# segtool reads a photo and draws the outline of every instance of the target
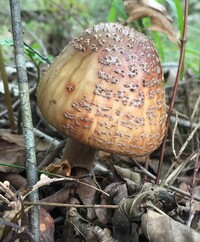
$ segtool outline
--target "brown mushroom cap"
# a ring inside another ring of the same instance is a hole
[[[130,28],[117,23],[101,23],[87,30],[79,37],[75,39],[66,46],[45,74],[38,87],[37,92],[37,98],[39,107],[45,119],[57,129],[82,143],[86,144],[92,147],[115,153],[132,156],[142,156],[150,153],[160,145],[164,136],[166,127],[166,114],[165,97],[161,64],[157,53],[152,43],[142,34]]]

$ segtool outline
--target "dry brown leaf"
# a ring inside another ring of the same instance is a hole
[[[69,164],[68,160],[64,159],[60,160],[61,159],[56,159],[58,160],[54,163],[47,166],[44,170],[48,172],[63,176],[70,176],[71,172],[71,168]]]
[[[61,189],[49,196],[39,201],[44,202],[48,204],[49,203],[67,203],[68,200],[70,195],[71,195],[71,188],[69,187],[65,187]],[[46,211],[50,211],[54,209],[56,206],[43,205],[43,207]]]
[[[41,238],[43,239],[42,241],[54,242],[54,221],[52,217],[50,215],[45,209],[41,207],[40,210],[40,228]]]
[[[20,134],[13,133],[8,129],[0,129],[0,139],[2,139],[10,143],[14,143],[20,146],[20,147],[24,147],[24,139],[23,135],[18,135]],[[36,150],[39,151],[46,151],[48,149],[49,145],[50,144],[43,141],[43,140],[36,137],[35,138]]]
[[[8,141],[1,139],[0,140],[0,162],[9,165],[16,165],[25,167],[25,161],[24,152],[24,148],[20,146],[15,143],[11,143]],[[10,173],[18,173],[20,170],[13,167],[9,166],[0,165],[0,170],[1,172]]]
[[[173,241],[180,242],[199,242],[200,240],[200,234],[196,232],[192,229],[188,227],[187,226],[175,221],[169,217],[165,215],[162,215],[153,211],[149,210],[147,213],[142,215],[142,223],[141,225],[142,231],[145,235],[148,240],[152,242],[175,242]]]
[[[140,184],[141,178],[140,174],[130,170],[131,169],[126,168],[122,168],[122,167],[115,165],[114,166],[118,174],[119,175],[123,178],[127,178],[136,183],[136,184]]]
[[[195,200],[193,202],[193,208],[194,212],[199,211],[200,211],[200,202]],[[199,196],[200,194],[200,186],[196,186],[194,190],[194,194]],[[189,199],[186,203],[186,207],[190,208],[190,202]],[[189,191],[189,186],[188,188],[188,193]]]
[[[151,21],[152,25],[147,29],[151,30],[164,33],[167,35],[170,40],[178,45],[180,45],[180,39],[179,41],[180,34],[176,31],[175,30],[171,22],[171,19],[167,13],[165,8],[161,5],[157,3],[155,5],[156,1],[149,1],[145,0],[141,1],[133,0],[124,0],[124,4],[129,17],[127,21],[129,23],[130,23],[145,17],[149,17]]]
[[[144,184],[141,190],[137,195],[129,197],[127,197],[122,200],[121,201],[119,205],[119,211],[123,214],[128,218],[133,220],[137,219],[136,220],[140,218],[142,214],[146,212],[147,208],[152,206],[160,211],[162,210],[166,212],[173,210],[176,206],[175,200],[173,195],[169,193],[166,189],[161,186],[154,185],[150,183],[144,183]]]
[[[115,182],[110,184],[103,190],[109,194],[109,197],[104,195],[103,193],[101,196],[101,200],[100,204],[102,205],[111,204],[119,204],[120,202],[123,198],[128,196],[128,192],[127,189],[126,184],[119,182]],[[104,208],[97,208],[95,211],[98,218],[101,223],[105,225],[106,224],[111,223],[112,216],[112,212],[110,209]]]
[[[7,210],[3,212],[3,218],[7,221],[12,222],[10,223],[15,223],[19,221],[21,217],[21,211],[17,209],[12,209],[14,210]],[[0,226],[0,241],[4,241],[3,240],[8,234],[12,229],[11,227],[7,226],[2,223]]]
[[[80,184],[77,187],[77,188],[76,192],[80,199],[84,205],[89,205],[97,203],[96,192],[96,190],[94,189],[96,186],[96,185],[92,178],[90,177],[86,177],[82,179],[81,178],[81,182],[83,182],[87,184],[92,185],[94,188],[90,188],[84,185]],[[93,208],[88,208],[87,211],[87,217],[90,219],[94,219],[96,215],[95,216],[95,212]]]
[[[190,194],[191,190],[191,184],[192,182],[190,178],[188,177],[182,177],[181,181],[182,180],[184,179],[184,182],[181,182],[179,186],[179,189],[185,192],[189,192]],[[200,211],[200,202],[195,200],[193,202],[193,208],[194,212],[199,211]],[[200,186],[196,186],[194,189],[194,194],[199,196],[200,194]],[[190,200],[189,198],[186,202],[186,208],[190,209]],[[179,197],[176,199],[180,199],[180,195]],[[180,178],[179,179],[180,181]]]
[[[26,177],[25,179],[22,175],[15,173],[5,173],[1,172],[0,175],[1,181],[8,181],[16,190],[21,189],[26,186],[27,182]]]
[[[196,211],[200,211],[200,202],[195,200],[194,202],[194,206]],[[196,186],[195,189],[195,195],[198,195],[199,197],[200,193],[200,186]]]
[[[166,12],[166,8],[155,0],[140,0],[142,1],[138,1],[136,2],[140,2],[145,5],[149,7],[159,11],[162,12]]]
[[[12,133],[7,129],[0,129],[0,162],[9,165],[16,165],[25,167],[26,165],[25,155],[24,150],[24,140],[23,135],[20,135]],[[36,138],[36,150],[41,151],[46,151],[48,147],[50,145],[45,143],[39,139]],[[0,171],[4,172],[5,173],[17,173],[20,171],[19,170],[13,167],[0,165]]]

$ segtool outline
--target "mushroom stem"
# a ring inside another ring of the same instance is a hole
[[[69,137],[67,140],[64,150],[63,155],[63,159],[67,159],[73,171],[73,168],[82,168],[87,169],[93,176],[93,163],[96,151],[96,149],[92,148],[73,139]]]

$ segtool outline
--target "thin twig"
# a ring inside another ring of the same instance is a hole
[[[66,220],[65,222],[65,226],[64,230],[66,231],[68,226],[69,226],[68,222],[70,222],[74,227],[77,232],[82,235],[85,241],[97,241],[96,238],[97,237],[99,242],[108,241],[113,242],[117,242],[110,234],[103,230],[99,227],[95,226],[89,221],[88,221],[81,216],[73,205],[76,205],[77,201],[72,198],[71,201],[72,199],[71,203],[72,207],[68,209],[67,214]]]
[[[196,211],[195,212],[194,203],[194,197],[195,193],[196,181],[197,176],[200,166],[199,162],[200,152],[200,145],[198,140],[197,143],[197,155],[195,161],[194,167],[194,171],[192,179],[191,191],[190,204],[189,218],[188,219],[187,225],[190,227],[192,221],[192,217],[193,218]]]
[[[33,234],[25,227],[22,227],[16,224],[6,220],[7,219],[1,218],[0,219],[0,225],[5,225],[10,227],[14,229],[19,233],[23,233],[23,232],[27,234],[31,240],[33,242],[37,242],[34,238]]]
[[[175,113],[176,115],[176,119],[174,127],[172,133],[172,150],[175,158],[177,156],[175,148],[175,141],[174,143],[175,139],[175,133],[177,128],[177,124],[178,116],[177,112]]]
[[[191,116],[191,120],[193,120],[194,117],[196,112],[197,112],[198,108],[200,104],[200,94],[195,105]]]
[[[177,157],[174,158],[179,159],[183,152],[187,146],[187,145],[189,142],[193,137],[195,133],[198,129],[199,127],[200,129],[200,122],[199,122],[197,127],[193,129],[191,133],[180,149],[178,154]]]
[[[12,105],[12,109],[15,110],[20,104],[20,99],[17,99]],[[29,93],[32,94],[35,90],[37,85],[35,85],[29,89]],[[8,112],[7,108],[6,110],[5,110],[1,112],[0,113],[0,118],[7,114]]]
[[[5,68],[3,55],[3,51],[1,45],[0,46],[0,73],[3,81],[5,94],[5,101],[7,108],[9,119],[9,120],[11,131],[14,131],[16,127],[14,117],[12,106],[11,98],[8,85],[8,81],[7,74]]]
[[[188,120],[186,120],[178,118],[177,120],[177,124],[184,127],[188,128],[193,127],[191,128],[195,128],[199,125],[198,124],[193,122],[191,125],[191,122]],[[176,122],[176,118],[172,116],[171,115],[170,120],[172,123]]]
[[[10,0],[11,20],[12,24],[13,42],[14,43],[15,59],[17,70],[18,83],[20,96],[21,109],[23,130],[24,136],[25,151],[27,163],[27,179],[29,188],[33,186],[33,185],[37,183],[37,179],[35,146],[31,113],[29,93],[28,80],[26,69],[24,54],[23,33],[21,27],[21,17],[19,0]],[[29,226],[30,230],[34,237],[34,241],[40,242],[40,218],[39,207],[35,206],[29,210]],[[29,195],[29,200],[33,202],[38,202],[38,190],[36,190]]]
[[[196,151],[194,152],[177,167],[176,168],[173,172],[170,173],[168,177],[164,180],[162,182],[163,185],[168,185],[166,186],[172,185],[179,175],[183,170],[189,162],[190,162],[194,159],[195,159],[197,155]]]
[[[78,184],[80,184],[88,187],[89,188],[93,189],[104,194],[104,195],[109,196],[109,194],[102,190],[98,188],[87,183],[81,181],[81,177],[80,179],[76,178],[69,177],[49,178],[47,175],[43,174],[42,173],[41,178],[25,195],[21,195],[21,199],[23,200],[30,194],[36,190],[37,190],[41,187],[45,186],[46,185],[50,185],[51,183],[58,182],[62,181],[75,182]]]
[[[58,139],[53,138],[50,136],[39,130],[35,128],[33,128],[33,133],[34,131],[35,136],[37,136],[42,139],[46,141],[45,142],[51,143],[51,145],[56,146],[60,144],[60,141],[56,140]]]
[[[155,176],[148,171],[135,160],[131,158],[130,158],[132,162],[134,162],[141,171],[152,179],[152,180],[156,180],[156,176]],[[169,188],[171,190],[184,196],[190,198],[190,196],[191,196],[189,192],[186,192],[174,186],[167,186],[167,188]],[[196,195],[194,195],[194,198],[195,200],[200,202],[200,196]]]
[[[2,201],[9,206],[12,207],[12,202],[7,199],[6,197],[1,194],[0,195],[0,200]]]
[[[118,205],[106,205],[102,204],[98,205],[99,204],[84,205],[70,204],[60,203],[44,202],[28,202],[24,201],[23,204],[26,205],[30,205],[30,206],[32,205],[37,206],[35,205],[46,206],[63,207],[67,207],[67,208],[71,207],[80,208],[92,208],[96,209],[100,208],[117,209],[118,207]]]
[[[6,194],[5,198],[7,195],[11,198],[13,199],[11,200],[14,200],[17,204],[18,202],[18,200],[16,196],[11,190],[11,189],[4,184],[5,183],[0,182],[0,190],[4,192]]]
[[[199,81],[198,80],[200,76],[198,73],[197,75],[195,75],[193,76],[188,79],[187,78],[187,83],[185,80],[181,80],[181,83],[180,81],[179,86],[183,86],[187,84],[188,83],[192,83],[190,82],[195,83],[197,83],[197,85]],[[165,90],[174,88],[174,84],[170,85],[167,85],[165,88]]]
[[[165,146],[166,148],[167,135],[169,127],[170,121],[170,116],[171,116],[175,100],[175,98],[179,82],[180,78],[180,76],[183,64],[185,48],[186,43],[187,29],[188,11],[188,0],[185,0],[185,6],[184,19],[184,23],[183,36],[181,42],[181,48],[179,62],[178,69],[177,73],[174,87],[170,105],[168,113],[167,121],[166,126],[166,134],[163,141],[162,147],[161,154],[158,167],[157,175],[156,179],[156,183],[158,186],[160,179],[161,173],[163,160],[164,156]]]

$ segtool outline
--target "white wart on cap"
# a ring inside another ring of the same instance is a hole
[[[43,115],[47,121],[57,129],[78,141],[89,146],[110,152],[137,157],[149,154],[161,144],[166,128],[166,111],[164,87],[161,64],[157,53],[152,43],[142,34],[130,28],[117,23],[101,23],[85,31],[80,37],[76,38],[66,46],[45,74],[38,87],[37,92],[38,105]]]

